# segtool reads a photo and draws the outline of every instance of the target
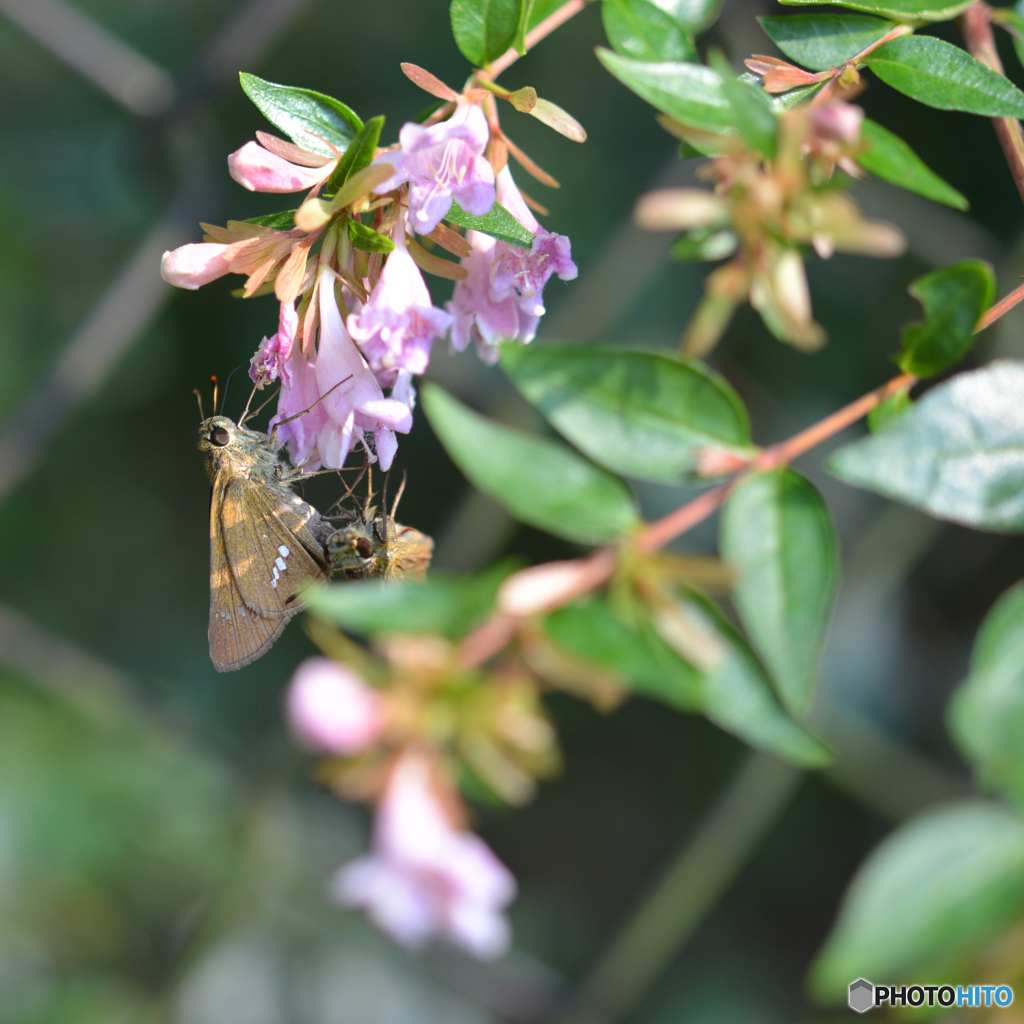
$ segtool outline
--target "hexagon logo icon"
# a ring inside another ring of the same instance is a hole
[[[861,978],[849,984],[848,1004],[851,1009],[859,1013],[863,1013],[871,1009],[874,1003],[874,985],[865,979]]]

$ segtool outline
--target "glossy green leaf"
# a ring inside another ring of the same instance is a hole
[[[244,223],[249,223],[272,228],[276,230],[291,230],[294,226],[294,216],[295,210],[289,210],[271,214],[263,215],[247,219]]]
[[[727,229],[703,228],[688,232],[678,237],[672,244],[669,250],[670,258],[680,261],[711,261],[729,258],[738,248],[739,240],[735,233]]]
[[[704,714],[713,722],[755,748],[775,754],[798,765],[817,767],[829,763],[833,757],[829,748],[790,716],[779,703],[760,663],[747,643],[709,600],[693,595],[693,613],[703,612],[707,628],[716,631],[723,643],[723,658],[717,667],[707,672],[707,703]]]
[[[913,99],[937,109],[956,110],[992,117],[1024,117],[1024,94],[1005,77],[996,73],[956,46],[935,37],[912,35],[890,40],[871,53],[864,62],[884,82]]]
[[[531,30],[564,5],[567,0],[533,0],[527,19],[527,31]]]
[[[380,136],[385,120],[383,116],[377,116],[367,121],[355,136],[339,161],[326,186],[327,193],[334,194],[355,174],[371,163],[375,156]]]
[[[733,122],[752,150],[770,158],[774,156],[776,131],[778,122],[769,96],[759,86],[737,78],[720,50],[714,49],[709,53],[709,63],[719,76],[722,91],[733,110]]]
[[[585,603],[564,607],[545,617],[545,629],[554,643],[582,659],[595,663],[619,676],[636,693],[656,699],[684,711],[701,710],[705,697],[705,682],[700,672],[681,659],[645,624],[634,630],[625,625],[613,612],[605,598],[597,597]]]
[[[523,0],[520,17],[515,36],[512,44],[520,55],[524,55],[527,51],[526,42],[526,35],[531,24],[533,12],[536,0]]]
[[[506,573],[500,569],[472,577],[449,578],[433,573],[426,580],[405,582],[351,581],[313,589],[307,602],[311,611],[351,632],[367,635],[386,632],[439,632],[452,637],[461,636],[487,616],[493,604],[497,587]]]
[[[758,22],[782,53],[799,64],[814,71],[824,71],[839,66],[856,56],[895,27],[895,22],[854,14],[813,14],[809,15],[776,16],[758,17]]]
[[[1024,362],[998,360],[977,371],[962,373],[935,387],[883,431],[839,450],[829,459],[829,468],[839,479],[916,507],[936,517],[995,532],[1018,532],[1024,530]]]
[[[478,490],[495,500],[521,521],[567,539],[590,545],[609,542],[636,528],[640,523],[632,493],[621,480],[587,460],[560,442],[524,434],[489,420],[467,407],[436,385],[425,384],[422,393],[422,403],[430,423],[451,458]]]
[[[706,30],[716,21],[721,11],[724,0],[651,0],[655,5],[695,33]]]
[[[861,141],[868,147],[855,156],[856,162],[866,170],[884,180],[937,202],[965,211],[969,204],[965,197],[928,168],[903,140],[872,120],[866,118],[862,124]]]
[[[346,149],[354,136],[364,125],[352,110],[336,99],[312,90],[280,85],[266,81],[254,75],[242,72],[240,76],[241,85],[246,94],[269,121],[288,135],[295,144],[324,156],[333,157]]]
[[[723,510],[720,531],[721,555],[736,574],[731,595],[745,629],[769,671],[784,705],[795,715],[806,712],[814,690],[821,653],[837,589],[840,568],[838,538],[828,509],[815,487],[790,468],[783,468],[753,476],[732,490]]]
[[[496,202],[486,215],[479,217],[466,213],[458,204],[453,202],[451,209],[444,219],[452,224],[484,233],[515,246],[527,249],[532,247],[534,234],[520,224],[510,212]]]
[[[934,960],[947,966],[950,954],[993,938],[1017,920],[1024,905],[1024,820],[1005,808],[977,801],[925,813],[900,827],[875,849],[857,873],[844,898],[836,925],[811,970],[811,990],[820,1000],[845,1000],[851,979],[863,977],[896,981],[912,970],[925,971]]]
[[[602,0],[602,20],[608,40],[616,52],[644,61],[688,61],[697,59],[695,44],[689,30],[676,19],[649,0]]]
[[[691,478],[705,449],[749,450],[750,443],[749,422],[744,405],[726,381],[700,363],[686,362],[674,357],[630,350],[573,345],[540,344],[532,346],[504,345],[501,351],[501,365],[525,398],[538,408],[559,432],[602,466],[633,477],[670,484]]]
[[[916,280],[909,287],[910,293],[922,303],[926,318],[924,322],[912,324],[904,329],[897,364],[906,372],[922,378],[940,373],[964,356],[973,345],[978,321],[994,300],[996,283],[991,267],[981,260],[967,260],[934,272]]]
[[[458,48],[470,63],[482,68],[500,56],[513,44],[522,16],[523,0],[452,0],[450,7],[451,28]]]
[[[1018,583],[1000,598],[986,616],[974,645],[968,678],[956,692],[950,704],[948,716],[950,731],[963,753],[976,767],[983,783],[1003,788],[1018,804],[1024,804],[1024,584]]]
[[[832,0],[836,5],[900,22],[938,22],[951,20],[968,8],[974,0],[911,0]],[[820,5],[821,0],[778,0],[785,5],[792,6]]]
[[[348,220],[349,235],[353,246],[358,249],[372,253],[388,253],[394,250],[395,246],[393,241],[388,237],[380,233],[357,220]]]
[[[679,62],[641,62],[600,47],[595,52],[607,70],[629,88],[653,106],[684,124],[712,132],[725,130],[736,126],[732,108],[725,96],[718,75],[711,69],[698,64]]]

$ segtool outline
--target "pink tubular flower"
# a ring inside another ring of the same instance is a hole
[[[257,351],[252,358],[249,373],[252,380],[261,388],[267,383],[273,382],[280,377],[283,386],[291,386],[292,382],[291,356],[298,324],[298,316],[293,302],[281,302],[280,307],[278,332],[269,338],[265,337]]]
[[[515,246],[499,242],[495,254],[495,263],[491,273],[491,293],[498,301],[518,293],[520,307],[528,316],[542,316],[545,311],[542,299],[543,288],[551,276],[555,274],[564,281],[574,280],[579,272],[571,257],[571,243],[567,237],[549,232],[539,225],[516,186],[507,165],[498,176],[497,187],[498,201],[535,236],[530,252]]]
[[[371,854],[344,865],[331,882],[334,897],[345,906],[364,908],[373,922],[403,946],[416,949],[435,936],[445,937],[479,958],[493,958],[508,950],[510,928],[502,911],[515,896],[515,879],[484,842],[474,834],[455,829],[431,786],[431,763],[419,756],[406,754],[396,765],[376,816]]]
[[[450,338],[452,347],[461,351],[473,339],[483,360],[492,364],[497,358],[497,346],[502,341],[515,341],[526,344],[533,340],[544,308],[542,299],[543,287],[554,273],[565,281],[577,277],[577,268],[572,261],[569,238],[546,231],[541,227],[520,194],[506,165],[497,177],[497,199],[525,227],[535,235],[530,252],[470,230],[465,238],[473,247],[473,252],[461,261],[469,276],[456,284],[452,300],[446,306],[454,317]]]
[[[304,191],[312,188],[328,178],[337,164],[337,158],[319,166],[304,166],[294,163],[274,153],[255,142],[250,141],[228,157],[229,173],[234,180],[250,191],[272,193],[288,193]]]
[[[293,731],[304,744],[316,750],[335,755],[349,755],[363,750],[378,737],[381,727],[380,697],[357,675],[346,667],[328,658],[314,657],[304,661],[294,673],[286,698],[287,715]]]
[[[387,387],[393,385],[400,370],[406,370],[413,374],[422,374],[427,368],[433,339],[444,334],[453,320],[450,314],[433,306],[423,276],[406,249],[403,226],[400,220],[393,237],[395,248],[388,257],[376,286],[368,300],[358,312],[348,315],[347,326],[352,338],[356,341],[381,385]]]
[[[282,387],[278,402],[278,411],[270,421],[271,431],[281,421],[297,416],[277,429],[277,437],[287,445],[293,465],[315,468],[319,465],[318,444],[320,432],[328,424],[327,413],[322,402],[317,405],[320,395],[315,360],[304,358],[297,350],[293,355],[287,375],[282,374]]]
[[[411,410],[400,401],[385,398],[376,378],[345,329],[335,296],[333,275],[324,269],[319,290],[320,314],[320,336],[316,367],[316,378],[328,421],[320,433],[318,447],[321,461],[327,468],[341,468],[354,441],[365,431],[373,432],[381,470],[389,469],[397,449],[396,433],[408,433],[412,424]]]
[[[409,211],[413,228],[419,234],[429,234],[447,214],[454,199],[468,213],[479,217],[489,212],[495,200],[495,183],[493,169],[483,155],[489,136],[486,119],[478,106],[460,103],[451,118],[427,128],[407,122],[399,132],[400,151],[383,153],[376,161],[395,164],[396,172],[374,189],[377,194],[388,193],[407,181],[409,185]]]
[[[469,275],[456,283],[452,299],[445,306],[453,316],[450,337],[452,350],[461,351],[473,340],[483,361],[492,365],[498,360],[498,344],[503,341],[514,341],[526,344],[534,340],[540,317],[526,314],[512,295],[500,300],[493,299],[491,284],[491,271],[495,261],[495,249],[500,244],[493,237],[469,229],[466,234],[466,240],[472,247],[472,253],[460,262]]]
[[[230,255],[225,252],[231,247],[227,244],[213,243],[192,243],[164,253],[161,262],[160,272],[165,281],[176,287],[192,290],[197,290],[202,286],[225,275],[230,272]]]

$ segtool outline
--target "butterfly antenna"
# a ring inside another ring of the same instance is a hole
[[[241,416],[238,421],[238,426],[241,427],[250,414],[250,409],[251,403],[258,389],[256,385],[254,384],[245,408]]]
[[[398,506],[405,489],[407,481],[407,472],[403,469],[402,479],[392,506],[390,514],[393,521],[396,514]]]
[[[223,415],[226,405],[226,400],[231,381],[235,373],[240,369],[241,369],[248,364],[243,363],[232,369],[229,374],[225,383],[220,407],[219,414]]]
[[[210,377],[212,389],[212,405],[215,415],[218,406],[219,386],[218,379],[215,374]]]
[[[202,401],[200,393],[197,389],[193,389],[193,394],[196,396],[199,408],[201,419],[201,421],[205,421],[205,416],[202,404]]]
[[[280,384],[276,390],[258,407],[250,414],[254,418],[275,398],[280,394],[281,387]]]

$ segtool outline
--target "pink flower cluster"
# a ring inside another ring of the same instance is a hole
[[[251,362],[250,374],[258,386],[280,381],[277,423],[302,413],[278,428],[296,466],[341,468],[351,448],[361,445],[387,470],[397,450],[397,434],[410,431],[415,394],[411,378],[426,371],[434,339],[449,335],[452,349],[462,351],[472,339],[485,361],[495,362],[501,341],[531,342],[543,311],[543,287],[554,274],[566,281],[577,276],[568,238],[541,229],[518,191],[507,166],[496,176],[484,154],[490,131],[480,107],[461,101],[449,119],[427,127],[410,123],[401,128],[398,148],[382,152],[375,161],[395,168],[391,175],[372,189],[380,197],[401,189],[404,205],[391,220],[394,246],[374,282],[362,280],[364,302],[345,284],[346,317],[341,315],[334,270],[309,252],[322,227],[311,233],[242,227],[238,235],[219,228],[228,240],[186,245],[164,255],[160,271],[170,284],[193,290],[231,272],[249,274],[246,295],[273,278],[280,303],[278,331],[261,343]],[[419,236],[433,232],[455,203],[474,216],[487,215],[496,199],[536,237],[529,252],[473,230],[465,236],[473,251],[461,261],[468,277],[458,282],[447,309],[436,308],[406,240],[406,223]],[[260,143],[250,142],[228,157],[230,175],[250,191],[282,193],[310,190],[313,197],[331,175],[337,162],[260,132]],[[295,344],[301,328],[294,300],[311,288],[319,317],[319,337]],[[354,264],[337,268],[342,280]]]
[[[435,763],[427,755],[411,750],[400,754],[392,767],[375,816],[371,852],[344,865],[331,880],[332,895],[342,905],[365,910],[372,921],[403,946],[417,949],[434,937],[445,938],[481,958],[497,957],[507,950],[511,933],[503,910],[515,898],[515,878],[479,837],[456,826],[442,797],[444,781],[438,777]],[[347,668],[325,658],[313,658],[301,665],[294,675],[286,700],[291,727],[303,744],[326,754],[345,756],[361,753],[379,737],[385,719],[379,695]]]

